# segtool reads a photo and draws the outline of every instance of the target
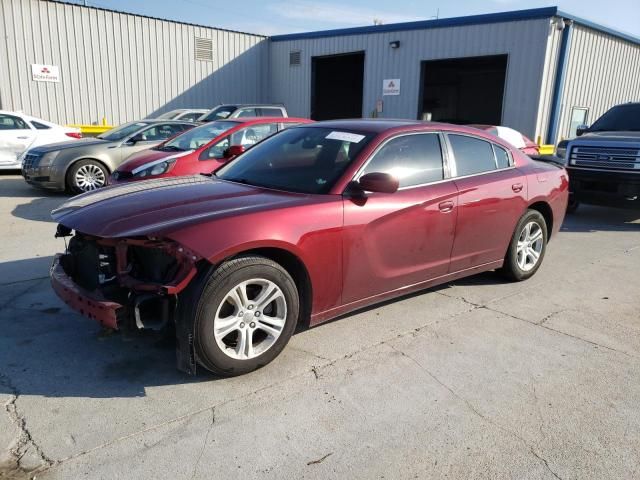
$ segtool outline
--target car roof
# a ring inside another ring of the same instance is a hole
[[[151,119],[144,119],[125,123],[162,123],[185,124],[189,124],[196,125],[196,122],[192,122],[178,119],[179,120],[167,119],[163,119],[153,118]]]
[[[228,107],[226,106],[238,108],[253,107],[273,107],[284,108],[284,104],[265,104],[249,103],[245,104],[237,103],[230,103],[226,104],[221,104],[213,108],[224,107]]]
[[[196,111],[204,111],[206,112],[210,110],[211,109],[195,108],[180,108],[171,110],[163,113],[177,112]]]
[[[473,130],[463,126],[444,123],[432,122],[416,120],[396,119],[347,119],[343,120],[336,120],[322,121],[313,123],[313,127],[320,127],[340,129],[354,129],[366,132],[379,133],[395,129],[399,130],[408,129],[414,129],[417,127],[422,127],[427,130],[434,130],[443,129],[473,132]]]
[[[307,119],[303,118],[291,117],[241,117],[237,118],[230,118],[215,120],[217,122],[234,122],[240,124],[250,124],[273,123],[293,123],[297,122],[304,123],[311,123],[314,121]]]

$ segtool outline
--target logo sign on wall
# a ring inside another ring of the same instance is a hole
[[[400,79],[384,79],[383,82],[383,95],[400,95]]]
[[[45,82],[60,82],[59,68],[58,66],[52,65],[32,64],[32,78],[34,81]]]

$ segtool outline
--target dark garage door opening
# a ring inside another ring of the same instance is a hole
[[[315,120],[323,120],[345,118],[362,118],[363,87],[364,73],[364,52],[318,57],[312,57],[311,118]]]
[[[458,59],[427,61],[422,62],[420,106],[418,118],[428,120],[462,124],[475,123],[493,125],[501,125],[505,81],[508,55],[498,55],[496,56],[470,57]]]

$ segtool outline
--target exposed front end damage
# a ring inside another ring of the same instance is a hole
[[[51,283],[58,296],[73,309],[109,328],[120,330],[150,329],[160,330],[169,325],[175,325],[178,344],[178,368],[189,373],[195,373],[195,359],[193,351],[191,325],[181,325],[178,313],[178,295],[186,288],[197,272],[198,255],[173,241],[154,237],[118,238],[101,238],[77,232],[73,236],[67,227],[59,224],[56,236],[71,237],[65,253],[56,255],[51,270]]]

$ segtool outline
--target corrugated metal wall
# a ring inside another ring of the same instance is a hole
[[[221,102],[263,102],[268,94],[268,43],[264,37],[190,25],[42,0],[0,0],[0,109],[18,110],[59,123],[97,123],[104,117],[112,124],[138,119],[175,108],[186,107],[210,108]],[[31,64],[50,64],[60,66],[61,81],[57,83],[34,82],[31,77]],[[212,62],[195,60],[194,43],[195,36],[213,39],[214,58]]]
[[[489,24],[381,33],[329,37],[313,39],[296,39],[271,42],[271,101],[286,103],[291,115],[306,116],[310,115],[311,77],[311,57],[358,51],[365,51],[365,70],[363,112],[367,117],[374,110],[377,99],[384,99],[384,118],[417,118],[420,87],[421,61],[461,57],[503,54],[509,54],[503,111],[503,123],[532,136],[536,133],[537,119],[544,67],[547,61],[547,45],[550,29],[550,18]],[[401,95],[382,97],[382,83],[385,78],[401,78]],[[301,50],[301,66],[289,66],[289,53],[293,50]],[[390,49],[389,41],[400,40],[401,46],[397,49]]]
[[[540,94],[537,119],[535,133],[535,137],[531,137],[535,142],[539,138],[545,143],[550,121],[550,116],[552,108],[553,94],[556,77],[562,34],[562,30],[555,26],[563,23],[562,19],[557,18],[550,26],[549,34],[547,40],[547,44]]]
[[[617,104],[633,101],[640,101],[640,45],[579,25],[574,25],[562,100],[558,138],[566,138],[569,133],[571,111],[573,107],[589,107],[588,124],[592,123],[609,108]]]

